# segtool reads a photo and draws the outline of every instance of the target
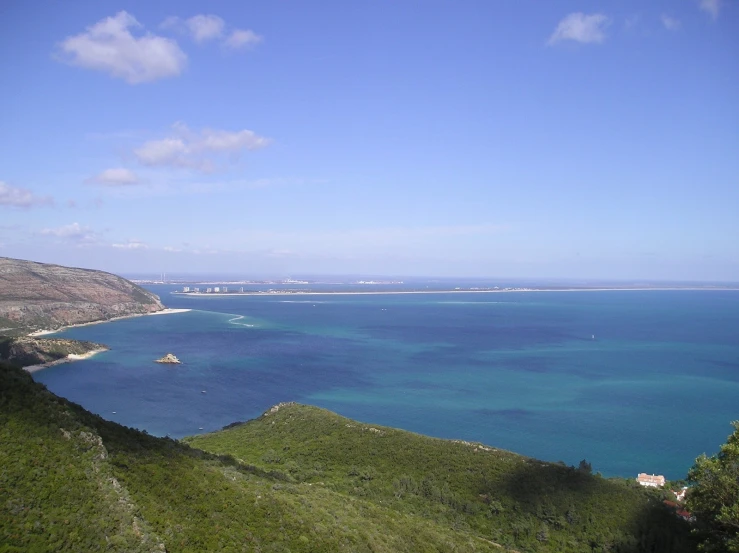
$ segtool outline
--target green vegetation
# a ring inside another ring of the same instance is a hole
[[[696,518],[696,532],[701,538],[701,550],[709,552],[739,552],[739,421],[733,421],[734,431],[728,438],[726,444],[722,445],[718,454],[711,457],[701,454],[688,474],[688,479],[693,485],[688,495],[687,507]]]
[[[219,432],[185,439],[193,446],[218,454],[231,454],[246,464],[281,473],[288,483],[311,483],[314,489],[330,490],[348,498],[367,501],[407,516],[418,517],[520,550],[565,552],[594,551],[691,551],[687,525],[662,506],[663,492],[644,489],[633,481],[604,479],[590,474],[590,464],[584,461],[576,468],[529,459],[512,453],[476,444],[435,439],[399,430],[359,423],[318,408],[293,404],[282,404],[258,419],[230,427]]]
[[[13,337],[0,335],[0,360],[13,363],[23,367],[51,362],[66,358],[70,354],[84,354],[96,350],[109,349],[104,345],[91,342],[56,338]]]
[[[23,371],[0,363],[0,552],[69,551],[246,551],[281,552],[334,551],[381,552],[408,551],[489,552],[499,548],[463,529],[457,530],[318,486],[291,482],[283,474],[237,462],[232,457],[207,454],[170,439],[162,439],[106,421],[48,392]]]
[[[0,363],[0,553],[44,551],[249,551],[272,552],[344,551],[367,552],[500,552],[502,547],[534,552],[672,552],[691,551],[687,525],[661,506],[661,493],[638,488],[633,483],[590,475],[588,471],[530,459],[479,445],[433,439],[402,431],[359,423],[317,408],[288,404],[272,410],[257,420],[187,441],[209,452],[166,438],[156,438],[105,420],[47,391],[23,370]]]

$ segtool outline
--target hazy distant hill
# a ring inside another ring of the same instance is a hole
[[[0,334],[18,334],[40,329],[53,329],[68,325],[106,320],[121,316],[154,312],[164,308],[157,296],[121,277],[100,271],[67,267],[8,258],[0,258]]]

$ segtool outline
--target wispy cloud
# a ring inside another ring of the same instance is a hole
[[[132,84],[137,84],[179,75],[184,69],[187,63],[187,57],[174,40],[148,33],[137,37],[132,34],[131,30],[143,27],[136,19],[125,11],[121,11],[114,16],[106,18],[87,28],[85,32],[67,38],[58,45],[59,58],[69,64],[103,72]]]
[[[704,11],[708,13],[714,20],[718,18],[722,5],[721,0],[700,0],[699,7]]]
[[[135,173],[125,168],[113,168],[105,170],[91,178],[87,179],[86,183],[106,186],[126,186],[139,184],[140,180]]]
[[[676,31],[680,29],[681,25],[681,21],[666,14],[661,14],[661,20],[665,28],[672,31]]]
[[[238,29],[233,31],[225,41],[224,44],[230,48],[235,49],[251,47],[262,42],[263,38],[259,35],[250,30],[242,30]]]
[[[76,222],[56,228],[45,228],[38,232],[42,235],[55,237],[62,240],[80,244],[87,243],[92,243],[97,242],[98,234],[89,227],[83,226]]]
[[[161,28],[174,30],[191,37],[195,42],[200,43],[220,39],[222,45],[232,49],[239,49],[254,46],[263,40],[261,36],[251,30],[233,29],[227,32],[226,23],[220,16],[200,14],[186,19],[175,16],[167,17],[160,26]]]
[[[606,38],[605,29],[611,21],[605,14],[594,14],[588,15],[580,12],[576,12],[568,15],[560,21],[554,32],[548,40],[548,45],[553,45],[565,40],[571,40],[583,43],[602,43]]]
[[[176,123],[173,127],[174,135],[161,139],[147,142],[140,147],[134,150],[134,155],[141,164],[148,166],[164,166],[188,168],[206,172],[214,169],[215,165],[213,155],[221,153],[235,153],[262,148],[270,144],[271,140],[261,136],[250,130],[231,131],[211,129],[204,129],[199,132],[193,132],[184,123]]]
[[[145,243],[137,239],[130,239],[123,243],[113,243],[112,247],[117,249],[132,250],[138,250],[149,249],[149,246]]]
[[[187,34],[196,42],[200,43],[222,37],[224,32],[225,24],[223,19],[215,15],[208,15],[201,14],[185,19],[175,16],[171,16],[166,18],[160,27],[164,29],[173,29]]]
[[[44,205],[52,205],[54,202],[52,198],[48,196],[39,196],[27,189],[18,187],[14,187],[0,180],[0,206],[6,206],[18,208],[29,208]]]
[[[338,248],[342,250],[353,250],[357,248],[406,249],[421,243],[428,243],[467,237],[499,234],[507,231],[510,227],[506,225],[487,223],[476,224],[361,228],[324,231],[279,231],[263,230],[241,231],[240,236],[243,243],[261,244],[267,247],[278,250],[300,250],[305,247],[320,248]],[[228,237],[224,235],[222,242],[227,243]]]

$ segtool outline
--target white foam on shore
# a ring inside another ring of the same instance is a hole
[[[193,309],[185,308],[166,308],[166,309],[159,311],[146,314],[148,316],[160,315],[173,314],[187,312],[191,311]]]

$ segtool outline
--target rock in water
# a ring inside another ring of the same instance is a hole
[[[175,355],[171,353],[167,353],[165,356],[155,361],[155,362],[159,363],[168,364],[181,364],[181,362]]]

